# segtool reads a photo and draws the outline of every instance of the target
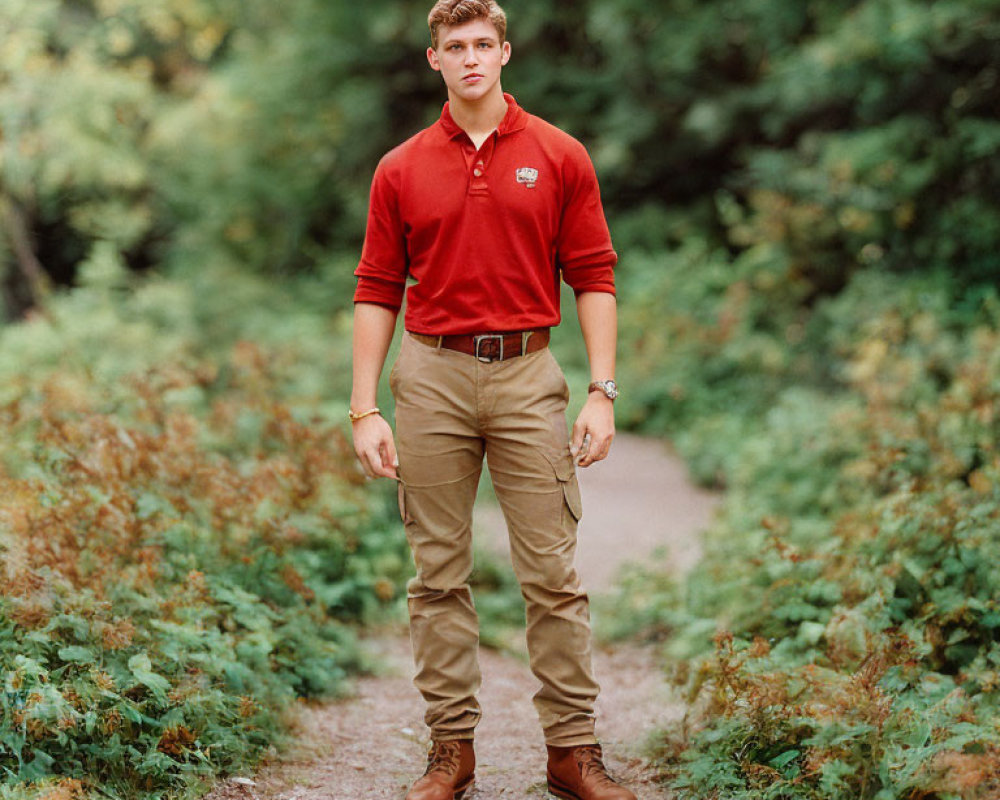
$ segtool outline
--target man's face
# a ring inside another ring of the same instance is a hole
[[[496,29],[488,19],[480,18],[455,26],[441,26],[438,30],[438,49],[428,48],[427,57],[432,68],[441,73],[450,95],[469,101],[476,101],[490,93],[499,82],[502,67],[510,58],[510,46],[508,42],[500,43]]]

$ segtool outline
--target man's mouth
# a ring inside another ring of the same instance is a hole
[[[471,73],[471,74],[464,76],[462,80],[466,82],[474,82],[483,78],[484,76],[480,74],[476,73]]]

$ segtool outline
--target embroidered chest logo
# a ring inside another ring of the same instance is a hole
[[[529,167],[521,167],[516,170],[516,179],[518,183],[523,184],[528,188],[534,188],[538,180],[539,174],[537,169]]]

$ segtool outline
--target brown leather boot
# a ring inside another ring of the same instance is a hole
[[[549,793],[565,800],[637,800],[636,795],[612,779],[603,763],[601,746],[597,744],[569,747],[559,747],[548,745],[548,763],[547,776]]]
[[[460,740],[433,741],[427,759],[427,768],[423,776],[414,783],[406,796],[406,800],[461,800],[474,782],[475,758],[472,739],[458,739]]]

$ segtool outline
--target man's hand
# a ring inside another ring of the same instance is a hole
[[[387,421],[378,414],[374,414],[352,423],[353,440],[356,454],[368,478],[383,477],[397,479],[397,456],[392,431]]]
[[[601,392],[591,392],[573,427],[570,451],[580,467],[586,467],[607,457],[615,434],[613,402]],[[580,452],[588,433],[590,437],[589,446],[585,451]]]
[[[397,311],[377,304],[358,302],[355,305],[352,350],[352,363],[353,377],[350,408],[359,410],[376,408],[377,386],[393,334]],[[397,456],[391,428],[384,418],[377,414],[371,414],[352,422],[352,432],[356,454],[367,476],[397,478],[396,468]]]

